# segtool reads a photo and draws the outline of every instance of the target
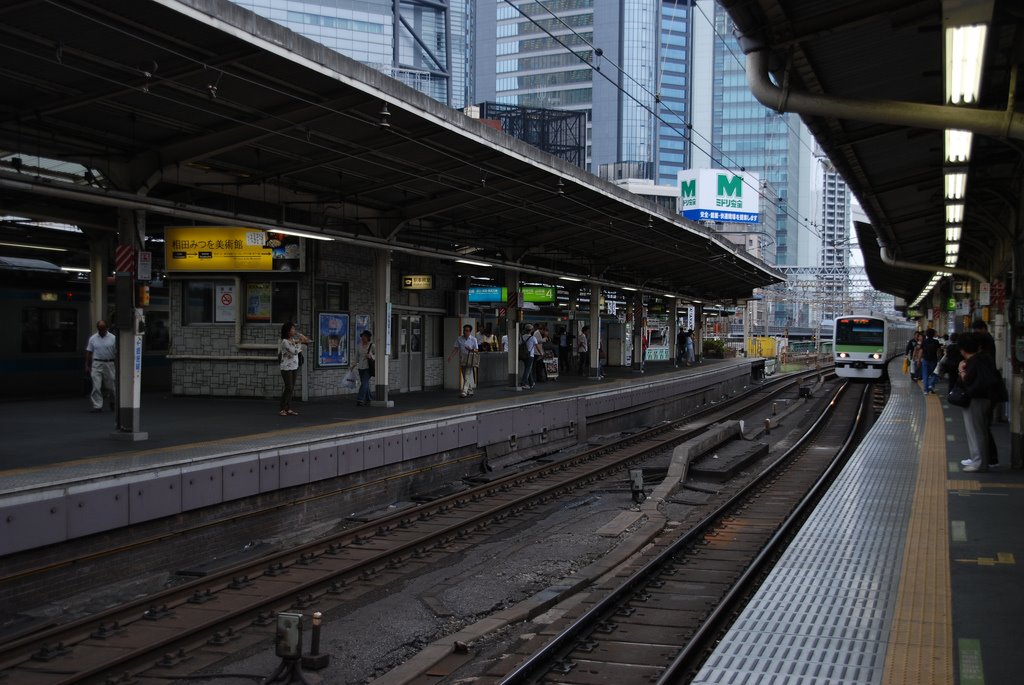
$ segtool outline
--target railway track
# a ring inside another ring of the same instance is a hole
[[[662,684],[688,682],[731,617],[741,608],[742,599],[762,578],[850,452],[861,432],[860,423],[877,394],[872,386],[859,386],[859,394],[844,386],[832,403],[833,411],[822,417],[811,431],[755,479],[703,521],[675,539],[662,538],[653,545],[640,567],[623,580],[621,575],[606,585],[593,588],[568,617],[522,647],[521,652],[495,665],[482,682],[518,685],[524,683],[611,684],[652,683]]]
[[[7,642],[0,650],[0,681],[29,685],[92,682],[133,682],[137,676],[172,677],[191,674],[271,636],[279,612],[327,611],[417,570],[485,534],[490,535],[517,524],[528,510],[616,472],[692,437],[703,426],[692,417],[686,418],[687,431],[668,423],[550,464],[543,465],[440,500],[409,509],[367,525],[248,564],[226,569],[219,574],[71,623]],[[753,404],[767,401],[767,389],[734,403],[733,413],[748,412]],[[776,392],[788,384],[777,384]]]

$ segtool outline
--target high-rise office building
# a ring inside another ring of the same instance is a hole
[[[529,0],[480,0],[474,12],[476,100],[523,106],[585,111],[589,114],[588,168],[596,173],[602,165],[629,162],[641,165],[647,178],[652,178],[657,132],[654,122],[660,4],[657,0],[557,0],[543,4]]]
[[[452,3],[429,0],[404,0],[398,3],[375,0],[231,0],[237,4],[358,61],[389,75],[449,106],[461,108],[467,104],[467,95],[473,86],[467,69],[472,22],[469,15],[476,3],[459,0]]]

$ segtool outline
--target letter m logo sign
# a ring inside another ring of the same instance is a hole
[[[684,198],[692,198],[696,196],[696,179],[692,179],[688,181],[680,181],[680,195]]]
[[[717,193],[718,196],[734,196],[738,198],[742,198],[742,192],[743,180],[741,176],[731,176],[723,174],[718,174]]]

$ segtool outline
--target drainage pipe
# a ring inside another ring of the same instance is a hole
[[[769,77],[767,48],[751,44],[751,39],[740,38],[747,56],[747,80],[751,92],[760,103],[779,112],[790,112],[805,115],[854,120],[931,129],[951,129],[964,130],[999,138],[1024,139],[1024,114],[1011,111],[993,111],[960,106],[950,106],[898,101],[843,98],[791,90],[788,85],[781,87],[775,85]]]

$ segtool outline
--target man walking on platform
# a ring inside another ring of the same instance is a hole
[[[86,348],[86,372],[90,374],[92,382],[92,391],[90,396],[92,404],[91,412],[98,413],[103,411],[104,395],[104,389],[109,390],[111,398],[111,409],[114,409],[114,398],[116,394],[114,365],[116,358],[116,337],[107,331],[107,323],[103,320],[99,320],[96,325],[97,332],[89,338]]]
[[[925,337],[921,344],[921,367],[920,374],[923,381],[924,389],[925,394],[932,393],[937,377],[935,374],[941,346],[936,337],[936,332],[934,328],[928,328],[925,333]]]

